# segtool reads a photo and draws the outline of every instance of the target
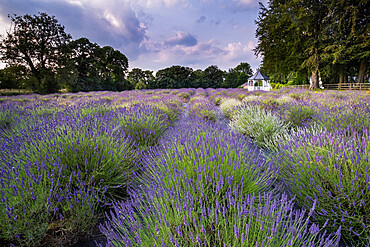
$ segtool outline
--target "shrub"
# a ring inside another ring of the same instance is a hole
[[[317,114],[316,110],[311,106],[297,105],[293,105],[289,107],[289,108],[285,113],[284,119],[289,123],[291,127],[302,127],[308,125],[314,118]]]
[[[0,112],[0,133],[11,128],[11,125],[14,121],[12,117],[8,113],[4,112]]]
[[[123,192],[117,192],[116,189],[126,186],[129,182],[133,172],[135,157],[129,139],[122,138],[122,134],[117,136],[117,140],[114,136],[97,134],[91,131],[84,129],[78,131],[66,128],[61,128],[49,136],[45,136],[40,140],[31,140],[25,144],[19,157],[16,158],[22,162],[20,165],[30,162],[30,163],[41,162],[45,165],[48,170],[55,169],[55,166],[62,170],[61,175],[65,177],[62,183],[66,183],[69,179],[73,185],[77,187],[78,182],[82,181],[86,187],[98,190],[104,188],[112,197]]]
[[[263,96],[259,96],[257,93],[256,95],[252,95],[248,96],[243,99],[243,102],[256,101],[260,100],[262,97]]]
[[[348,133],[342,131],[326,132],[319,134],[313,135],[309,133],[300,133],[296,135],[289,141],[287,145],[281,145],[280,152],[275,159],[275,163],[280,165],[282,169],[282,175],[285,181],[296,196],[299,204],[305,208],[309,208],[313,201],[317,201],[317,210],[314,216],[314,220],[319,223],[322,223],[329,219],[327,227],[330,232],[334,231],[341,226],[344,238],[351,241],[352,246],[365,246],[370,244],[370,222],[369,218],[370,210],[370,195],[369,168],[370,148],[369,127],[359,133],[354,130],[348,138]]]
[[[28,122],[28,128],[18,128],[13,130],[3,137],[6,142],[1,142],[0,167],[0,198],[3,203],[0,206],[0,233],[3,238],[22,246],[29,246],[54,244],[58,242],[64,245],[73,244],[82,236],[90,234],[98,220],[100,210],[106,198],[110,199],[125,196],[126,192],[123,188],[128,184],[135,167],[136,156],[132,151],[130,140],[124,138],[124,133],[117,131],[112,133],[109,124],[104,125],[106,119],[85,118],[77,121],[69,111],[57,118],[52,118],[36,115],[30,115],[22,118],[22,122]]]
[[[231,118],[236,107],[241,105],[242,103],[241,101],[231,98],[229,99],[224,99],[221,101],[220,108],[222,112],[227,118]]]
[[[265,160],[254,161],[254,154],[247,149],[247,142],[239,134],[221,131],[213,124],[200,119],[195,121],[181,122],[177,129],[170,130],[167,140],[163,140],[161,144],[164,149],[163,156],[159,149],[148,155],[143,169],[151,175],[141,180],[141,186],[140,193],[133,192],[130,201],[114,204],[114,210],[109,216],[109,220],[100,226],[101,231],[105,234],[108,240],[108,246],[221,246],[229,244],[236,246],[253,246],[263,243],[269,246],[279,246],[290,245],[299,246],[317,243],[317,246],[329,246],[334,243],[335,237],[320,235],[319,226],[310,223],[304,212],[293,210],[293,200],[288,200],[286,196],[276,199],[272,193],[262,194],[257,193],[267,190],[273,180],[275,171]],[[314,212],[312,208],[308,217]]]
[[[229,191],[224,198],[210,202],[207,197],[195,197],[183,190],[174,188],[170,191],[155,191],[143,198],[136,194],[130,203],[117,203],[109,217],[109,221],[99,227],[108,240],[108,246],[213,246],[260,246],[314,246],[336,246],[340,237],[340,230],[334,236],[322,234],[324,227],[320,229],[318,225],[308,222],[313,210],[312,208],[309,214],[309,218],[305,218],[305,213],[293,209],[293,201],[289,201],[285,195],[278,199],[274,198],[271,193],[257,196],[251,195],[242,195],[237,185]],[[197,190],[190,183],[188,190]],[[150,202],[144,204],[142,199]],[[196,183],[192,180],[186,180],[191,183]]]
[[[261,147],[275,149],[280,142],[285,140],[278,140],[277,136],[278,137],[282,137],[288,135],[289,126],[277,116],[270,111],[262,108],[257,105],[245,104],[236,110],[231,122],[230,123],[231,128],[254,139],[257,145]]]
[[[191,98],[189,102],[189,112],[191,116],[196,117],[200,117],[206,120],[211,121],[216,121],[217,117],[215,106],[211,103],[209,99],[204,96],[199,96],[199,95]]]
[[[165,114],[161,113],[158,108],[150,106],[142,106],[138,105],[129,108],[125,108],[119,111],[119,115],[118,120],[120,129],[124,130],[125,133],[141,148],[153,145],[157,142],[159,138],[170,124],[170,122]]]
[[[191,96],[191,92],[189,91],[187,92],[180,92],[176,95],[179,97],[184,99],[185,100],[189,100],[190,96]]]
[[[293,100],[290,96],[284,95],[280,97],[275,100],[280,104],[282,104],[290,102]]]
[[[173,143],[167,143],[162,146],[166,149],[160,161],[152,161],[147,165],[158,167],[155,176],[161,175],[160,181],[162,186],[169,189],[172,187],[180,187],[184,185],[178,183],[175,177],[187,176],[199,182],[199,186],[203,186],[208,188],[207,196],[211,199],[219,194],[225,193],[230,186],[235,183],[244,186],[243,192],[246,193],[258,192],[267,187],[272,177],[272,171],[268,164],[264,162],[254,160],[254,153],[250,149],[248,152],[248,144],[241,136],[216,129],[212,124],[196,119],[197,122],[203,122],[203,126],[209,126],[208,129],[201,127],[189,133],[182,125],[178,130],[184,133],[176,138],[172,138]],[[228,174],[233,177],[227,184],[219,185],[218,188],[207,185],[208,179],[215,180],[225,179]],[[195,128],[189,124],[191,123],[187,123],[188,128]]]
[[[328,109],[323,109],[324,113],[317,118],[317,122],[321,124],[325,128],[329,130],[345,130],[349,133],[353,129],[360,132],[364,129],[370,127],[370,106],[365,103],[361,103],[357,104],[352,104],[340,106],[332,106]]]
[[[296,100],[298,100],[307,101],[311,99],[312,95],[310,92],[306,91],[302,92],[304,93],[292,93],[291,92],[290,97]]]

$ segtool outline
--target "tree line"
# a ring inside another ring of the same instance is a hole
[[[369,5],[367,0],[307,0],[303,1],[293,0],[270,0],[266,6],[260,3],[260,10],[256,22],[257,26],[256,35],[258,43],[254,53],[263,57],[262,69],[269,75],[273,82],[285,83],[293,78],[297,82],[308,81],[308,77],[312,77],[312,87],[317,89],[320,75],[324,83],[343,83],[350,82],[363,83],[369,72],[367,65],[370,55],[369,47],[370,43],[369,38],[370,30],[368,22],[368,15]]]
[[[204,70],[194,70],[188,67],[180,66],[174,66],[159,70],[154,76],[152,71],[135,68],[128,72],[129,62],[125,55],[109,46],[100,47],[98,44],[90,42],[86,37],[73,40],[71,35],[66,33],[64,28],[55,17],[44,13],[32,16],[27,14],[22,16],[15,15],[9,16],[13,26],[0,40],[0,59],[8,65],[0,71],[0,88],[13,89],[30,89],[34,92],[43,94],[57,92],[61,89],[65,89],[70,92],[103,90],[118,91],[136,89],[172,88],[225,87],[237,87],[244,83],[252,73],[249,63],[241,63],[237,67],[225,72],[214,65],[210,66]]]
[[[247,80],[252,74],[251,66],[247,63],[242,62],[237,66],[224,72],[215,65],[211,65],[204,70],[193,70],[193,68],[176,65],[164,69],[158,70],[154,77],[153,71],[146,70],[144,71],[139,68],[132,69],[128,74],[128,81],[133,85],[135,85],[135,89],[146,89],[169,88],[173,89],[184,88],[234,88],[240,86],[247,81]]]

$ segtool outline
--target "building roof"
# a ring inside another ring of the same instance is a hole
[[[256,73],[247,80],[270,80],[270,78],[261,73],[261,72],[258,68],[256,72]]]

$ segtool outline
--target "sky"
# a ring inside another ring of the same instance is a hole
[[[204,69],[211,65],[216,65],[223,70],[236,67],[240,62],[248,62],[254,70],[258,68],[261,62],[261,58],[257,58],[252,51],[258,42],[255,37],[256,21],[259,9],[258,0],[119,0],[0,0],[0,34],[4,36],[11,26],[8,14],[15,14],[20,15],[29,14],[34,15],[41,11],[53,16],[65,27],[65,31],[71,34],[74,39],[85,37],[101,46],[109,45],[125,54],[129,60],[129,69],[138,68],[155,71],[174,65],[179,65],[199,69]],[[265,4],[264,0],[259,0]]]

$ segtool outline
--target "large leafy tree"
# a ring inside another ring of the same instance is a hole
[[[98,71],[96,67],[96,55],[97,51],[100,47],[96,43],[92,43],[86,38],[80,38],[69,43],[67,49],[68,56],[68,60],[66,64],[68,64],[67,69],[69,71],[75,70],[77,74],[76,80],[66,80],[66,86],[69,91],[73,92],[94,90],[98,81]]]
[[[9,16],[12,22],[12,28],[8,31],[6,36],[1,38],[0,56],[2,61],[10,65],[24,66],[31,72],[36,80],[33,90],[40,93],[45,93],[56,92],[58,89],[57,81],[55,76],[59,67],[63,60],[63,47],[71,40],[71,35],[65,33],[64,26],[62,26],[54,16],[50,16],[45,13],[40,13],[37,15],[29,15],[19,16],[17,15]]]
[[[133,68],[128,74],[127,80],[128,78],[128,80],[135,89],[141,89],[148,88],[152,87],[152,83],[154,79],[153,72],[154,71],[146,70],[145,71],[139,68]]]
[[[68,78],[65,81],[65,85],[69,91],[76,92],[80,91],[105,90],[114,90],[118,91],[132,89],[131,85],[125,78],[128,67],[128,61],[127,57],[117,50],[114,50],[112,47],[108,46],[102,48],[98,44],[90,42],[87,38],[80,38],[69,43],[66,50],[67,57],[65,63],[66,64],[65,69]]]
[[[362,83],[367,70],[367,62],[369,58],[369,26],[367,22],[367,0],[351,0],[347,1],[335,0],[309,0],[305,1],[291,0],[270,0],[267,7],[261,4],[258,18],[256,22],[257,26],[256,36],[259,41],[255,51],[256,55],[263,55],[263,69],[272,75],[273,80],[284,80],[293,72],[298,72],[302,75],[309,72],[312,78],[311,88],[317,88],[319,83],[319,73],[329,76],[339,74],[339,82],[346,82],[348,73],[354,70],[350,67],[358,66],[358,83]]]
[[[260,11],[256,21],[257,27],[256,32],[256,36],[258,40],[258,44],[254,50],[255,54],[263,57],[263,64],[262,68],[270,77],[274,82],[287,82],[289,76],[291,72],[300,70],[300,66],[303,62],[303,40],[295,37],[296,28],[292,24],[292,20],[291,16],[295,15],[284,0],[273,0],[269,2],[267,7],[260,3]]]
[[[292,0],[289,5],[291,9],[294,9],[295,15],[292,16],[292,26],[297,28],[293,37],[303,40],[303,57],[304,61],[301,65],[302,68],[307,68],[311,73],[312,80],[311,89],[315,88],[319,88],[319,76],[321,57],[325,43],[322,42],[322,32],[325,26],[324,21],[328,13],[328,0],[310,0],[304,1]]]
[[[28,72],[26,68],[22,66],[9,66],[5,68],[0,70],[0,89],[17,89],[30,88],[35,81],[35,78],[29,73]]]
[[[98,64],[97,63],[99,78],[100,76],[100,90],[112,90],[119,91],[132,89],[131,84],[126,80],[125,76],[127,72],[129,66],[127,57],[119,51],[109,46],[105,46],[97,50],[97,54]]]
[[[222,85],[223,87],[230,88],[235,88],[240,86],[244,83],[247,82],[248,78],[252,76],[253,72],[249,63],[243,62],[234,68],[229,69],[229,70],[225,75],[225,79]]]
[[[368,1],[364,0],[357,0],[337,1],[333,0],[330,2],[329,13],[325,21],[326,27],[324,30],[325,32],[323,36],[328,44],[325,48],[324,58],[326,58],[328,62],[328,66],[331,66],[338,71],[340,83],[347,82],[348,74],[354,76],[350,67],[357,67],[357,83],[363,83],[366,71],[367,71],[367,62],[370,57],[369,39],[370,27],[368,24]]]
[[[190,79],[193,71],[193,69],[188,67],[178,66],[174,66],[160,70],[157,71],[155,81],[153,82],[154,88],[188,88],[191,83]]]
[[[274,68],[274,72],[280,71],[284,77],[295,71],[302,69],[306,69],[311,72],[312,80],[311,88],[319,88],[319,78],[320,58],[323,46],[320,36],[324,26],[324,20],[328,12],[328,4],[326,0],[309,0],[305,1],[291,0],[287,1],[277,0],[270,0],[268,9],[261,4],[261,9],[257,22],[257,30],[256,35],[259,40],[258,46],[255,48],[256,53],[264,56],[263,64],[265,68],[270,66]]]
[[[215,65],[212,65],[208,67],[203,71],[203,79],[201,87],[206,88],[218,88],[222,86],[223,82],[223,78],[224,72],[221,70]]]

